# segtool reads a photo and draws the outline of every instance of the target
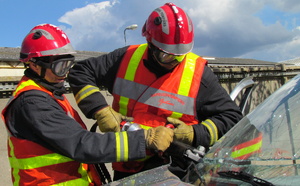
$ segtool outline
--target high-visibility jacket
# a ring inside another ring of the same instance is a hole
[[[135,123],[141,124],[143,128],[155,127],[160,126],[165,126],[167,121],[166,118],[171,117],[179,119],[189,125],[195,124],[199,123],[196,117],[196,109],[195,102],[198,94],[204,67],[207,63],[207,61],[193,53],[188,53],[185,59],[170,73],[168,73],[158,78],[145,67],[142,59],[147,59],[148,53],[148,44],[143,44],[141,45],[134,45],[130,46],[124,56],[119,68],[113,89],[113,94],[114,98],[113,103],[113,107],[115,110],[123,115],[132,116]],[[114,163],[113,166],[114,170],[125,172],[134,172],[143,167],[141,165],[138,169],[137,163],[130,162],[130,163]],[[128,164],[134,164],[135,169],[128,170]]]
[[[6,107],[2,112],[3,119],[7,126],[8,132],[8,155],[11,167],[13,185],[101,185],[101,181],[93,165],[84,164],[62,155],[54,152],[34,142],[25,139],[21,139],[13,136],[9,131],[8,123],[6,121],[4,117],[8,106],[23,92],[31,90],[37,90],[45,92],[52,96],[69,116],[75,119],[82,127],[86,129],[86,127],[80,118],[78,114],[72,107],[66,98],[62,100],[56,99],[51,92],[40,86],[26,76],[24,76],[15,90],[11,99]]]

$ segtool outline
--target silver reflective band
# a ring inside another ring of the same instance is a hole
[[[115,82],[113,93],[145,104],[175,112],[181,113],[189,115],[194,115],[194,98],[186,96],[165,91],[161,90],[141,84],[131,81],[123,79],[118,77]]]

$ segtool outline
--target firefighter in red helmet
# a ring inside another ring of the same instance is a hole
[[[12,171],[12,177],[13,185],[101,185],[106,180],[101,180],[100,171],[97,171],[96,166],[100,163],[123,161],[128,161],[136,159],[145,158],[146,154],[146,148],[158,151],[163,151],[168,148],[173,138],[173,131],[164,127],[151,130],[140,130],[132,132],[112,132],[103,134],[87,131],[85,125],[76,111],[72,107],[64,95],[66,91],[64,85],[65,80],[70,68],[74,65],[74,51],[66,34],[59,28],[50,24],[42,24],[33,28],[24,39],[22,45],[20,55],[20,59],[25,65],[26,69],[23,76],[15,90],[9,102],[2,112],[2,117],[8,130],[8,154]]]
[[[142,35],[146,38],[147,42],[152,44],[160,50],[168,54],[176,56],[181,56],[191,52],[194,44],[194,33],[193,26],[192,22],[187,14],[179,7],[171,3],[168,3],[163,6],[153,11],[148,18],[145,23],[142,30]]]
[[[142,34],[147,40],[146,44],[126,46],[95,58],[90,58],[79,62],[70,70],[69,81],[80,109],[87,117],[96,119],[100,129],[104,132],[120,130],[120,122],[122,116],[132,117],[134,122],[139,124],[146,129],[156,128],[170,123],[174,125],[174,139],[197,147],[202,144],[207,149],[238,122],[242,118],[242,114],[238,106],[233,102],[228,94],[220,85],[217,78],[207,65],[207,61],[192,52],[194,41],[194,28],[191,20],[184,10],[172,3],[167,3],[151,12],[142,29]],[[154,154],[148,153],[147,158],[131,162],[113,163],[114,175],[114,180],[167,163],[165,160]],[[110,107],[99,91],[99,86],[105,86],[115,99]]]

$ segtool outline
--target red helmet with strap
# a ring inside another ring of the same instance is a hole
[[[25,62],[29,61],[31,58],[36,57],[42,57],[47,56],[60,55],[76,53],[71,44],[67,36],[59,27],[49,24],[42,24],[34,27],[27,35],[24,39],[22,43],[20,54],[20,61]]]
[[[146,37],[146,40],[163,51],[169,54],[177,55],[181,55],[186,54],[192,50],[194,42],[194,38],[193,25],[191,20],[185,12],[179,7],[172,3],[166,3],[166,4],[154,10],[150,15],[146,21],[143,27],[142,31],[142,35]]]

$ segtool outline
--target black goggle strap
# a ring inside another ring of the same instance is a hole
[[[50,64],[49,66],[49,63],[44,62],[40,60],[31,59],[30,61],[34,62],[35,64],[41,66],[42,67],[41,72],[41,73],[40,77],[43,78],[45,77],[46,69],[49,68]]]
[[[41,76],[40,74],[41,78],[43,78],[45,77],[46,69],[47,68],[42,67],[41,72]]]
[[[40,60],[34,60],[36,61],[32,61],[37,65],[38,65],[44,68],[51,68],[51,63],[42,61]]]

